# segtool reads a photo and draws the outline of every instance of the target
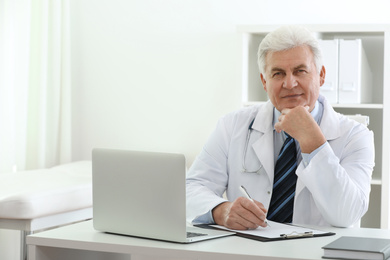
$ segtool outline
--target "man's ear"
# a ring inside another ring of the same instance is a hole
[[[320,86],[322,86],[324,84],[325,80],[326,71],[324,66],[322,66],[320,73]]]
[[[260,75],[261,81],[263,85],[264,90],[267,91],[266,85],[266,81],[265,78],[262,73]]]

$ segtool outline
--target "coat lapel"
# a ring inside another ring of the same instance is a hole
[[[263,166],[268,176],[271,183],[273,182],[274,170],[274,156],[273,131],[274,131],[272,123],[273,123],[273,105],[269,100],[264,106],[264,108],[260,109],[258,113],[252,126],[253,130],[258,131],[260,135],[259,139],[254,142],[252,146],[260,162]]]

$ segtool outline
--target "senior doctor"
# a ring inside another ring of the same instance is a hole
[[[335,112],[331,106],[319,91],[325,80],[325,68],[322,64],[321,52],[317,41],[307,29],[297,26],[284,26],[268,34],[259,45],[258,60],[261,80],[270,100],[263,104],[244,108],[226,115],[220,119],[214,131],[188,172],[186,184],[187,190],[187,220],[193,223],[214,223],[234,229],[251,229],[259,227],[266,227],[266,220],[272,196],[279,192],[273,189],[275,164],[284,141],[288,136],[294,137],[297,164],[295,169],[296,181],[291,203],[292,223],[326,226],[348,227],[360,225],[360,219],[368,210],[371,177],[374,165],[374,150],[373,133],[361,124]],[[243,197],[239,187],[243,185],[253,200]],[[227,199],[222,195],[226,192]]]

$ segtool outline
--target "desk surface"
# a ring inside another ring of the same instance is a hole
[[[331,231],[337,234],[333,236],[310,238],[270,242],[262,242],[243,238],[235,236],[221,238],[189,244],[181,244],[124,236],[109,234],[100,232],[93,230],[92,221],[84,222],[55,229],[35,234],[27,237],[27,243],[30,248],[47,248],[70,249],[84,250],[98,252],[119,253],[133,255],[147,255],[151,257],[168,258],[174,256],[175,259],[268,259],[322,259],[323,251],[322,247],[341,236],[351,236],[385,238],[390,238],[390,230],[378,229],[364,229],[319,228],[322,230]]]

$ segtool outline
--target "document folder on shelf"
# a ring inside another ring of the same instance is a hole
[[[361,39],[351,40],[340,40],[339,41],[339,103],[349,104],[350,103],[368,103],[372,102],[372,74],[362,43]]]
[[[263,242],[276,241],[290,239],[308,238],[312,237],[327,236],[336,235],[332,232],[321,231],[316,229],[308,228],[289,224],[285,224],[269,221],[268,220],[269,226],[265,228],[261,227],[253,230],[235,230],[227,228],[223,226],[217,225],[197,225],[195,226],[206,228],[214,228],[218,229],[227,230],[233,232],[238,236],[251,239],[258,240]]]
[[[324,84],[320,87],[320,93],[331,103],[335,104],[339,102],[338,95],[338,88],[339,56],[339,39],[335,39],[331,40],[318,40],[323,53],[323,61],[326,71],[326,75]]]

